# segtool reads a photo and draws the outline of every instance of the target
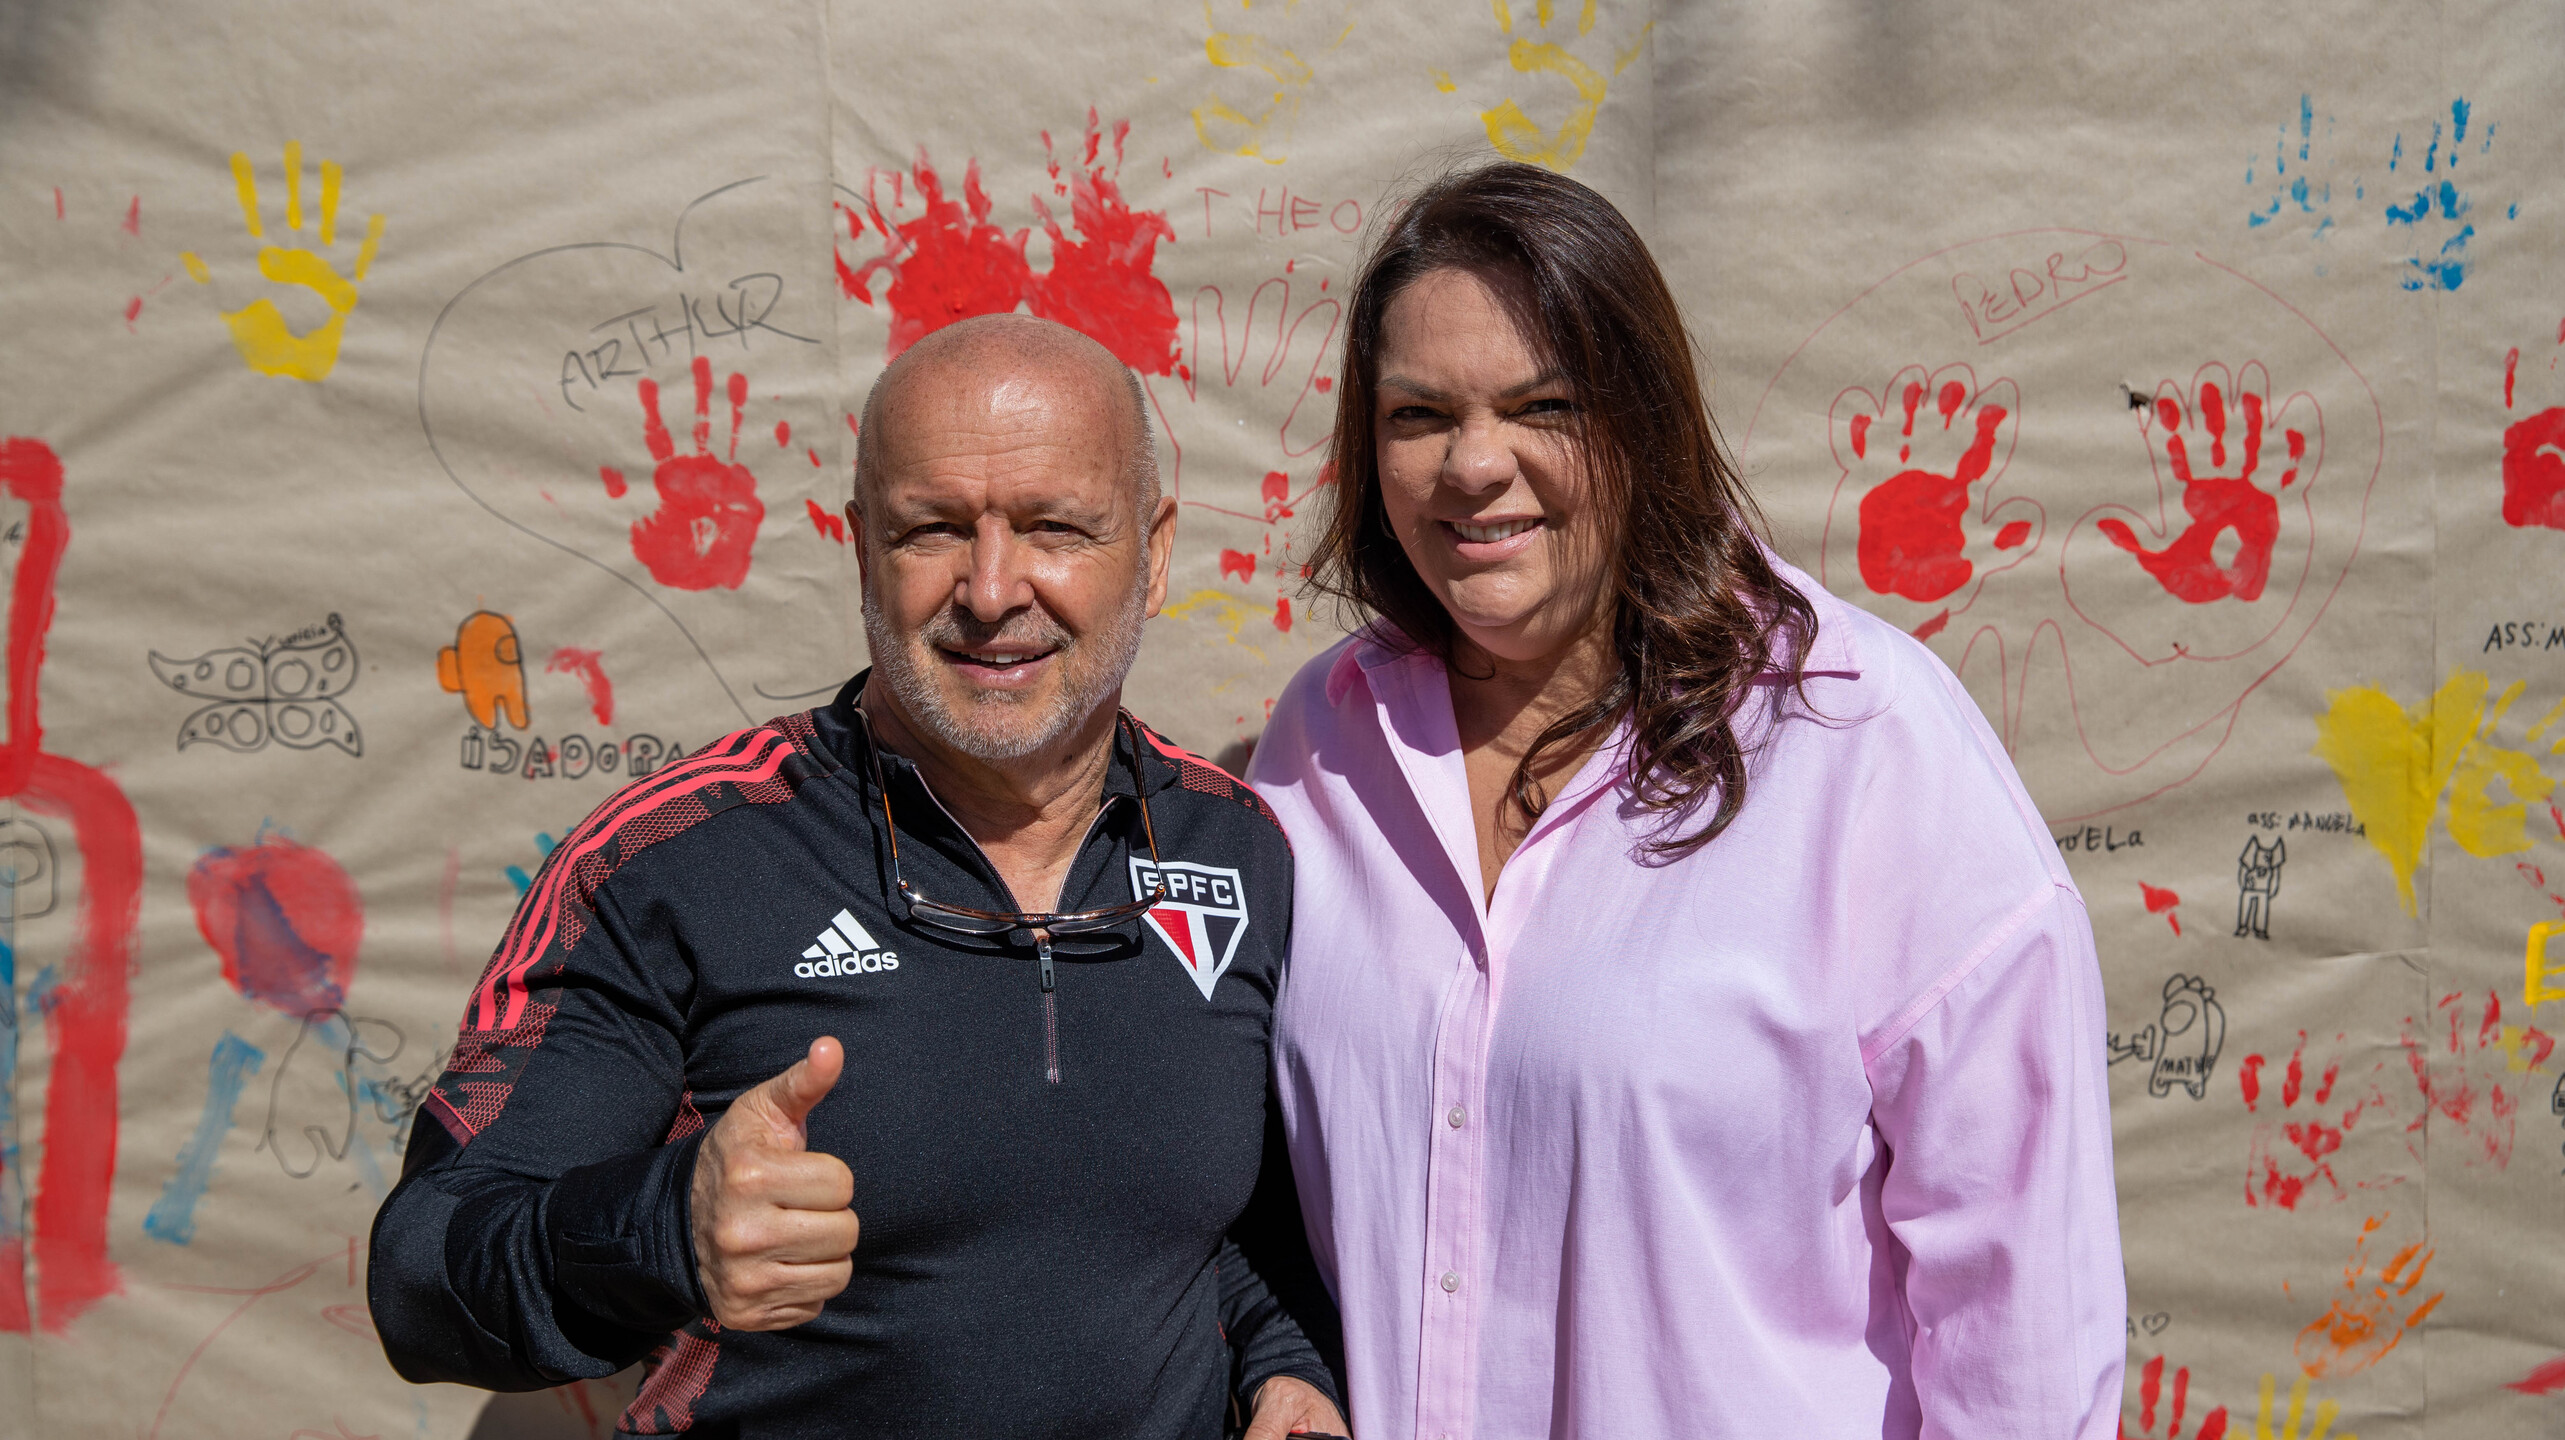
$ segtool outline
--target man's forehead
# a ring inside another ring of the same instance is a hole
[[[1118,457],[1099,444],[1062,443],[1059,439],[956,430],[925,437],[886,455],[875,489],[881,503],[895,509],[972,509],[1109,511],[1124,503],[1127,491]]]

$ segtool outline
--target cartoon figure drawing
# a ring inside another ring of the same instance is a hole
[[[2266,846],[2250,835],[2239,857],[2240,902],[2235,936],[2267,940],[2271,905],[2279,890],[2281,869],[2286,859],[2285,840],[2276,837]]]
[[[438,680],[445,691],[461,694],[474,721],[485,729],[496,731],[502,710],[514,728],[525,729],[530,719],[519,639],[509,617],[484,610],[467,617],[458,628],[456,643],[438,651]]]
[[[2163,1099],[2177,1085],[2188,1091],[2194,1100],[2202,1099],[2223,1045],[2225,1018],[2210,986],[2201,978],[2175,974],[2165,982],[2158,1046],[2148,1084],[2149,1095]]]

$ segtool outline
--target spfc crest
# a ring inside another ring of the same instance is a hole
[[[1162,882],[1168,899],[1146,913],[1147,924],[1172,951],[1208,1001],[1218,980],[1230,966],[1249,920],[1238,870],[1179,861],[1157,864],[1136,855],[1130,860],[1135,900],[1150,894],[1153,880]]]

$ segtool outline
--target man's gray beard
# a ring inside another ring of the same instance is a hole
[[[1117,693],[1134,662],[1143,636],[1149,571],[1144,565],[1123,609],[1090,637],[1074,638],[1038,608],[1012,616],[992,632],[948,606],[906,639],[891,633],[868,586],[864,594],[863,615],[873,666],[888,682],[907,719],[950,748],[985,762],[1017,761],[1071,734]],[[983,695],[969,715],[949,710],[934,678],[934,648],[990,641],[1019,643],[1029,650],[1057,649],[1056,661],[1062,666],[1062,688],[1056,709],[1030,726],[1005,725],[1005,712],[1018,711],[1028,702],[1003,692]]]

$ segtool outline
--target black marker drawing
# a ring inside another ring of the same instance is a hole
[[[0,894],[5,894],[5,914],[10,921],[33,919],[51,913],[58,901],[58,871],[52,839],[47,831],[13,807],[5,819],[0,819]]]
[[[182,694],[213,700],[185,717],[177,739],[179,750],[203,740],[244,754],[264,749],[271,741],[301,751],[332,744],[352,755],[363,755],[362,735],[356,721],[336,698],[351,688],[358,677],[358,657],[338,615],[332,614],[324,622],[290,634],[177,661],[151,651],[148,662],[160,681]]]
[[[317,1172],[324,1161],[345,1161],[355,1143],[360,1112],[367,1110],[393,1130],[391,1152],[397,1156],[405,1149],[409,1122],[443,1064],[443,1055],[435,1056],[421,1076],[408,1080],[362,1073],[361,1065],[384,1069],[405,1047],[404,1033],[389,1021],[352,1016],[333,1008],[308,1013],[271,1081],[269,1103],[258,1150],[271,1154],[286,1175],[302,1180]],[[298,1071],[295,1063],[308,1041],[314,1042],[315,1054],[328,1054],[327,1070],[316,1075],[308,1062]],[[289,1075],[299,1082],[288,1092]]]
[[[2127,1035],[2111,1031],[2106,1040],[2109,1065],[2129,1061],[2152,1064],[2147,1086],[2150,1095],[2162,1099],[2177,1086],[2187,1091],[2193,1100],[2202,1100],[2222,1049],[2227,1022],[2210,986],[2198,977],[2176,974],[2168,978],[2162,990],[2163,1007],[2157,1021]]]
[[[2268,940],[2271,906],[2280,888],[2281,870],[2286,860],[2285,840],[2275,837],[2267,846],[2250,834],[2239,858],[2238,876],[2240,891],[2239,907],[2235,937]]]

